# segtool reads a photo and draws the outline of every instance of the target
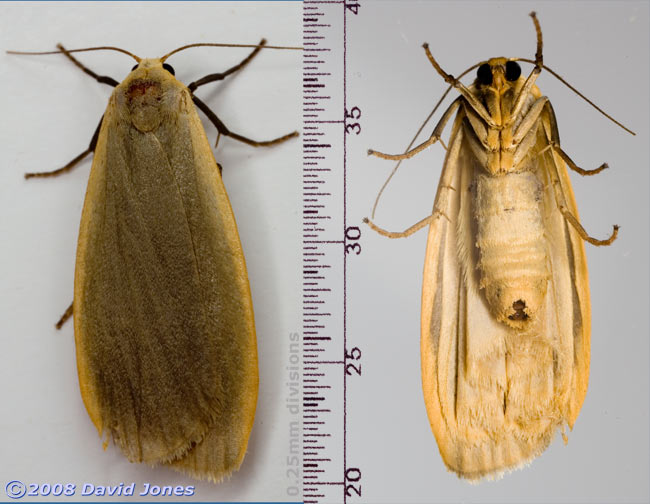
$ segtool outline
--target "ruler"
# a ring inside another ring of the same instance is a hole
[[[358,468],[348,467],[346,453],[346,402],[347,380],[357,371],[360,349],[348,349],[346,329],[346,256],[355,253],[356,242],[360,237],[359,227],[346,225],[346,132],[354,122],[356,112],[346,110],[346,18],[357,14],[359,2],[304,0],[303,5],[303,203],[302,236],[303,251],[302,318],[303,348],[303,498],[305,503],[345,503],[356,493],[352,487],[360,485],[361,474]]]

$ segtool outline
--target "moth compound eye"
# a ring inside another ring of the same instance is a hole
[[[506,64],[506,70],[505,74],[507,81],[516,81],[520,77],[521,73],[521,67],[517,62],[513,61],[507,61]]]
[[[172,66],[168,64],[164,63],[162,64],[163,68],[173,75],[175,75],[175,72]]]
[[[137,67],[138,69],[139,64],[137,64],[133,66],[131,70],[132,71],[134,71]]]
[[[488,63],[484,63],[478,68],[477,73],[477,78],[481,85],[489,85],[492,83],[493,79],[491,67]]]

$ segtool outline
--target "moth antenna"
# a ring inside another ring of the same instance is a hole
[[[84,48],[67,50],[65,52],[71,53],[76,52],[84,52],[102,50],[111,50],[125,54],[132,57],[134,59],[139,63],[141,60],[141,58],[123,49],[117,47],[109,46],[101,46],[97,47]],[[6,51],[7,54],[22,55],[39,55],[60,54],[64,54],[64,51],[60,50],[55,51],[34,52],[18,51]]]
[[[237,44],[215,43],[194,43],[188,45],[182,46],[168,53],[161,58],[161,62],[164,62],[167,58],[176,53],[189,48],[198,47],[220,47],[243,48],[253,48],[262,47],[266,49],[302,50],[304,47],[282,46],[273,46],[257,44]]]
[[[419,128],[406,148],[405,152],[409,151],[423,130],[432,118],[433,116],[453,87],[454,86],[450,84],[436,104],[433,109],[428,115]],[[371,218],[374,219],[377,206],[384,191],[401,164],[403,160],[399,160],[396,164],[392,171],[386,179],[379,191],[376,198],[372,209]],[[464,76],[483,63],[482,61],[470,67],[461,73],[457,78],[458,81]]]
[[[595,103],[585,96],[556,72],[544,64],[543,68],[585,101],[594,108],[611,121],[632,135],[636,135],[636,133],[622,124],[595,104]],[[535,64],[535,61],[524,58],[516,58],[512,61],[523,61],[528,63]]]
[[[583,99],[607,118],[632,135],[637,135],[633,131],[626,127],[604,111],[570,84],[562,77],[557,73],[547,66],[543,64],[543,58],[542,51],[543,43],[541,27],[535,12],[534,11],[529,14],[533,20],[535,27],[537,38],[537,48],[534,61],[526,58],[517,58],[516,60],[527,62],[535,65],[539,68],[545,69],[575,93]]]
[[[541,26],[537,17],[536,13],[534,11],[529,14],[533,21],[535,28],[537,39],[537,47],[535,57],[535,65],[539,67],[540,69],[544,67],[543,62],[543,55],[542,51],[543,47],[543,39],[542,35]]]

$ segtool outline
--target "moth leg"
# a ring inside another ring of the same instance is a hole
[[[73,303],[71,303],[59,320],[56,324],[55,326],[57,330],[60,330],[61,328],[65,323],[73,314]]]
[[[520,144],[523,140],[535,127],[536,130],[539,118],[549,102],[547,97],[544,96],[539,98],[534,102],[521,121],[513,135],[512,140],[513,146]],[[507,124],[510,124],[515,118],[511,117]]]
[[[483,166],[487,167],[489,162],[488,159],[487,134],[482,139],[472,125],[466,121],[463,121],[462,127],[469,146],[477,161]]]
[[[433,214],[429,215],[412,226],[401,232],[391,232],[379,227],[367,218],[363,218],[363,222],[365,223],[372,229],[378,233],[389,238],[403,238],[408,237],[432,222],[441,216],[447,218],[443,213],[436,210]]]
[[[607,163],[604,163],[596,169],[588,170],[583,169],[577,166],[573,160],[561,149],[556,118],[550,102],[548,102],[545,106],[548,115],[550,130],[546,132],[549,137],[549,147],[552,151],[557,152],[567,165],[570,168],[581,175],[586,176],[594,175],[609,167]]]
[[[488,125],[494,128],[498,126],[485,107],[459,80],[444,71],[435,59],[430,51],[428,43],[425,42],[422,47],[424,48],[426,56],[439,74],[447,83],[458,90],[471,106],[481,117]]]
[[[513,165],[517,170],[521,164],[525,162],[532,149],[536,145],[540,123],[544,122],[541,116],[545,105],[546,97],[542,97],[535,102],[520,124],[514,135],[512,140],[513,160]],[[542,154],[549,146],[538,152],[538,154]]]
[[[600,165],[598,168],[590,170],[583,169],[577,166],[571,158],[562,150],[558,144],[554,142],[550,142],[549,146],[551,150],[557,153],[572,170],[584,176],[589,176],[594,175],[609,167],[609,166],[606,162]]]
[[[82,160],[89,154],[95,150],[103,118],[102,116],[90,142],[89,147],[83,152],[61,168],[47,172],[43,172],[25,173],[24,176],[27,179],[37,177],[50,177],[57,176],[63,173],[70,171]]]
[[[61,44],[57,44],[57,48],[59,48],[63,53],[66,56],[79,68],[85,73],[101,83],[106,84],[110,86],[115,87],[120,83],[112,78],[108,76],[101,76],[86,67],[67,51]]]
[[[228,129],[225,125],[207,105],[195,96],[193,94],[192,98],[197,107],[206,114],[208,118],[215,126],[221,135],[229,136],[234,139],[255,147],[276,145],[294,137],[298,137],[298,132],[295,131],[275,139],[266,141],[256,141],[232,132]]]
[[[229,75],[239,70],[248,64],[258,53],[267,41],[263,38],[255,49],[243,60],[238,64],[223,72],[210,74],[198,80],[191,83],[186,87],[193,93],[198,87],[211,82],[222,80]]]
[[[557,205],[559,210],[570,225],[576,230],[583,240],[587,241],[592,244],[598,246],[603,246],[610,245],[616,238],[618,234],[619,226],[614,224],[612,233],[609,238],[602,240],[595,239],[589,235],[574,215],[568,210],[559,178],[558,170],[553,152],[551,152],[552,163],[550,163],[551,167],[549,171]]]
[[[393,160],[401,160],[410,158],[437,142],[440,138],[447,123],[456,110],[460,105],[462,101],[462,97],[458,97],[450,105],[443,115],[438,123],[435,127],[429,139],[405,153],[395,155],[382,153],[371,149],[368,150],[368,155],[373,155],[384,159]]]
[[[429,139],[410,150],[402,154],[387,154],[369,149],[368,150],[368,155],[373,155],[379,157],[383,159],[392,160],[401,160],[410,158],[429,147],[438,141],[440,139],[434,132]]]

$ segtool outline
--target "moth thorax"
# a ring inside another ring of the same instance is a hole
[[[477,246],[479,253],[478,267],[481,285],[491,312],[499,321],[516,328],[526,327],[536,316],[544,301],[549,276],[544,235],[542,186],[533,172],[525,172],[494,176],[479,174],[474,187],[473,201],[477,225]]]
[[[160,108],[163,95],[163,90],[160,82],[152,79],[134,79],[128,83],[124,93],[132,124],[139,130],[143,132],[153,131],[157,129],[162,119]]]

